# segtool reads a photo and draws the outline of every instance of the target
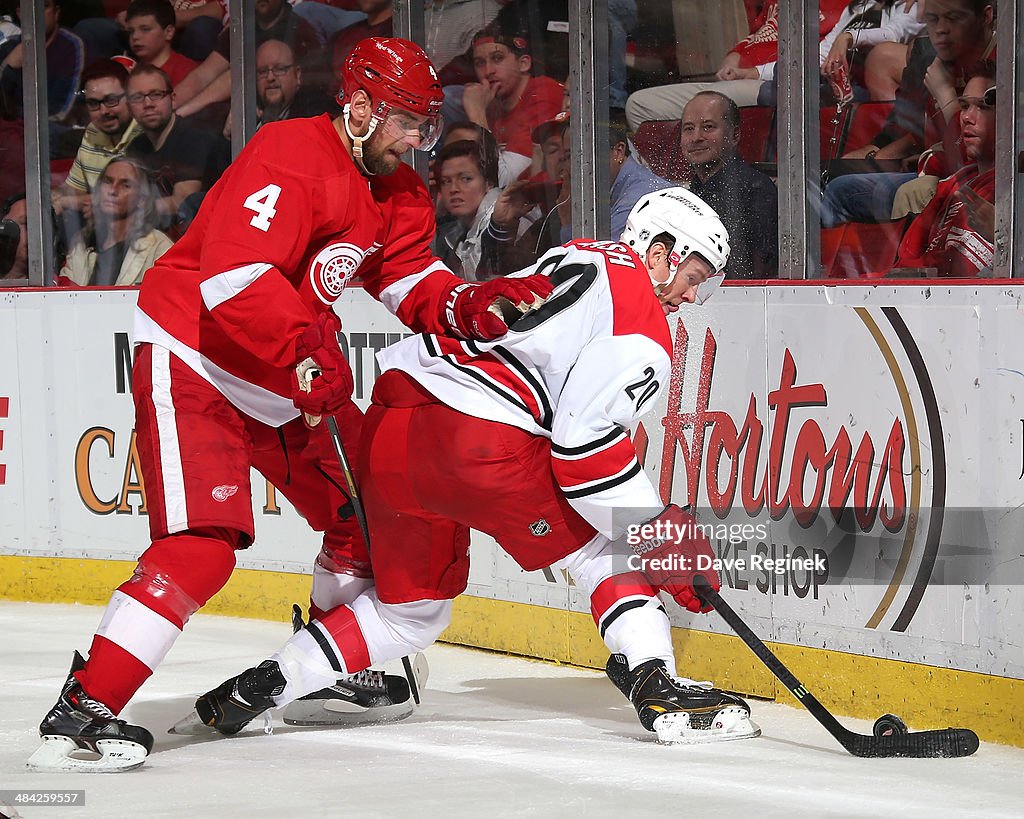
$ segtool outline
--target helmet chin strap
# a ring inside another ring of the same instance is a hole
[[[670,287],[674,280],[678,272],[680,266],[684,260],[678,258],[674,264],[671,260],[674,254],[669,253],[668,260],[668,278],[663,282],[655,279],[649,268],[645,263],[656,295],[660,296],[663,291]]]
[[[375,130],[378,123],[378,120],[376,116],[371,117],[368,130],[363,136],[358,136],[353,133],[349,125],[350,113],[350,104],[345,104],[343,108],[343,122],[346,133],[352,144],[352,152],[353,158],[359,169],[364,175],[371,176],[376,175],[367,168],[363,161],[363,143],[368,140]]]

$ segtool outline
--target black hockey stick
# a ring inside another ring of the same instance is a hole
[[[342,442],[339,429],[335,417],[327,414],[326,421],[328,430],[343,473],[354,512],[368,550],[370,549],[370,537],[364,509],[355,481],[353,473]],[[403,669],[410,687],[410,691],[416,705],[420,705],[420,697],[415,675],[410,658],[406,656],[402,658]]]
[[[968,756],[976,752],[979,746],[979,738],[972,730],[964,728],[951,728],[908,733],[900,720],[888,714],[876,721],[876,735],[866,735],[855,733],[842,726],[836,719],[800,682],[710,585],[702,575],[694,577],[694,587],[699,599],[712,606],[761,661],[793,694],[800,702],[832,735],[850,753],[859,757],[906,757],[923,758]],[[893,733],[878,735],[881,726]]]

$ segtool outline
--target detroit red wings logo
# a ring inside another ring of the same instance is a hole
[[[213,499],[219,502],[224,502],[234,495],[238,492],[238,485],[221,485],[214,488],[211,493]]]
[[[377,244],[366,250],[350,243],[338,242],[327,245],[316,254],[310,265],[309,276],[314,292],[325,304],[331,304],[338,298],[349,281],[354,277],[365,258],[381,245]]]

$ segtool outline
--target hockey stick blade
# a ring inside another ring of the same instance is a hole
[[[978,750],[979,739],[976,733],[967,728],[952,728],[919,732],[900,733],[884,736],[863,735],[848,730],[813,696],[710,585],[703,576],[697,575],[694,579],[694,589],[698,597],[708,605],[712,606],[760,660],[786,687],[829,733],[852,755],[869,758],[896,757],[929,758],[970,756]]]

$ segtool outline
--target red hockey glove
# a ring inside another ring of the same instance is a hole
[[[694,516],[671,503],[659,516],[628,531],[627,541],[632,549],[641,559],[641,568],[653,583],[671,594],[678,604],[694,613],[711,611],[712,607],[704,605],[696,595],[693,585],[694,575],[701,574],[716,591],[721,587],[719,575],[713,566],[714,554],[707,538],[698,527]]]
[[[529,308],[539,306],[552,292],[553,286],[547,276],[540,275],[518,278],[498,278],[479,284],[465,283],[454,286],[444,301],[441,323],[452,333],[462,338],[489,341],[504,335],[517,316]]]
[[[293,402],[307,417],[307,422],[312,426],[318,423],[320,416],[333,413],[342,407],[351,398],[354,386],[352,371],[338,343],[338,333],[341,327],[341,321],[333,311],[329,310],[318,316],[316,320],[303,331],[296,344],[297,363],[294,376]]]

